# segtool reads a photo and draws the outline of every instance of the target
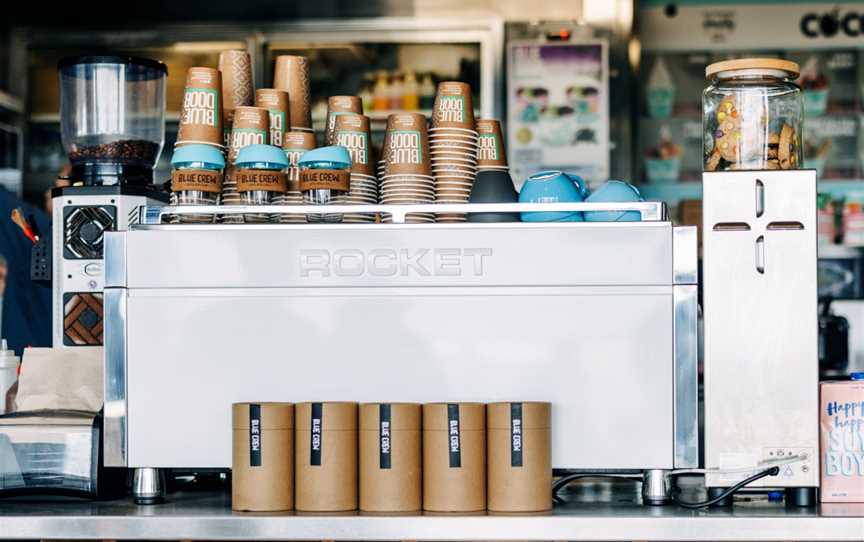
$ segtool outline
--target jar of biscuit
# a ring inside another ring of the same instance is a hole
[[[713,63],[706,68],[706,76],[710,83],[703,95],[704,169],[708,171],[745,170],[797,169],[802,168],[802,130],[803,110],[801,90],[794,82],[800,72],[796,63],[779,59],[764,59],[739,59]]]

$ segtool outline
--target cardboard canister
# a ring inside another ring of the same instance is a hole
[[[498,512],[533,512],[550,510],[552,506],[551,490],[552,478],[551,453],[551,404],[546,402],[502,402],[487,405],[487,458],[488,480],[488,510]]]
[[[478,512],[486,509],[486,410],[483,403],[433,403],[423,405],[423,510],[435,512]]]
[[[315,512],[335,512],[356,510],[358,506],[358,412],[357,403],[345,402],[308,402],[296,404],[296,449],[295,453],[296,499],[295,506],[298,511]]]
[[[360,405],[360,419],[359,454],[360,462],[359,507],[362,512],[411,512],[420,510],[422,494],[421,477],[421,405],[408,403],[370,403]]]
[[[292,510],[294,506],[294,405],[290,403],[265,403],[235,403],[232,407],[232,509],[239,511],[281,511]]]

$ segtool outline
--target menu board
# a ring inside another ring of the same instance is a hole
[[[508,45],[508,152],[512,174],[518,189],[527,176],[542,170],[562,170],[579,175],[591,184],[608,180],[610,165],[608,63],[608,45],[606,40],[597,40],[555,43],[515,42]]]

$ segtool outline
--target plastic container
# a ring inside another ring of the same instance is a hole
[[[165,91],[167,68],[163,63],[152,59],[123,56],[80,56],[67,58],[59,61],[61,138],[74,170],[87,184],[114,184],[134,177],[135,173],[150,172],[150,179],[164,143],[165,125]]]
[[[340,146],[328,146],[308,151],[301,156],[299,161],[300,171],[299,187],[304,197],[304,203],[317,205],[340,204],[347,204],[347,198],[350,188],[350,172],[352,163],[348,149]],[[342,222],[343,214],[329,213],[327,214],[307,214],[307,222]]]
[[[423,510],[434,512],[478,512],[486,509],[486,409],[483,403],[435,403],[423,405]]]
[[[551,447],[551,405],[547,402],[515,402],[511,403],[495,403],[487,405],[488,510],[499,512],[533,512],[550,510],[552,506],[551,486],[552,482]]]
[[[18,371],[20,363],[20,358],[16,356],[13,350],[8,349],[7,340],[2,338],[2,348],[0,348],[0,414],[8,413],[11,409],[11,405],[7,398],[10,390],[15,384],[18,378]]]
[[[342,402],[326,402],[310,403],[297,403],[296,416],[296,441],[297,445],[295,457],[296,489],[296,510],[309,512],[339,512],[356,510],[358,505],[358,403]]]
[[[232,509],[240,511],[279,511],[292,510],[294,505],[294,405],[290,403],[233,403],[232,410]]]
[[[801,89],[793,82],[799,75],[799,66],[793,62],[777,59],[738,59],[711,64],[706,69],[706,76],[711,82],[703,93],[704,167],[705,171],[745,170],[800,169],[803,163],[802,127],[803,105]]]
[[[285,170],[289,164],[287,157],[281,148],[269,145],[254,144],[244,147],[239,151],[236,161],[236,168],[235,177],[237,185],[237,190],[240,195],[241,205],[268,206],[277,195],[287,192],[287,177]],[[245,223],[265,223],[270,221],[270,215],[265,213],[255,214],[247,214],[243,215]]]
[[[191,144],[176,148],[172,158],[172,184],[171,205],[218,205],[221,193],[225,160],[223,154],[217,147],[203,144]],[[214,214],[178,215],[176,222],[183,223],[211,223],[214,218]]]
[[[421,476],[422,461],[421,456],[421,405],[409,403],[369,403],[360,405],[359,462],[360,466],[359,507],[362,512],[412,512],[421,510],[422,489]]]

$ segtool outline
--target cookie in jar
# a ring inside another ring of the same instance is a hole
[[[705,171],[801,169],[803,160],[802,130],[803,108],[801,89],[794,82],[800,72],[796,63],[779,59],[761,59],[739,59],[713,63],[706,68],[706,77],[710,82],[703,95],[704,167]]]

